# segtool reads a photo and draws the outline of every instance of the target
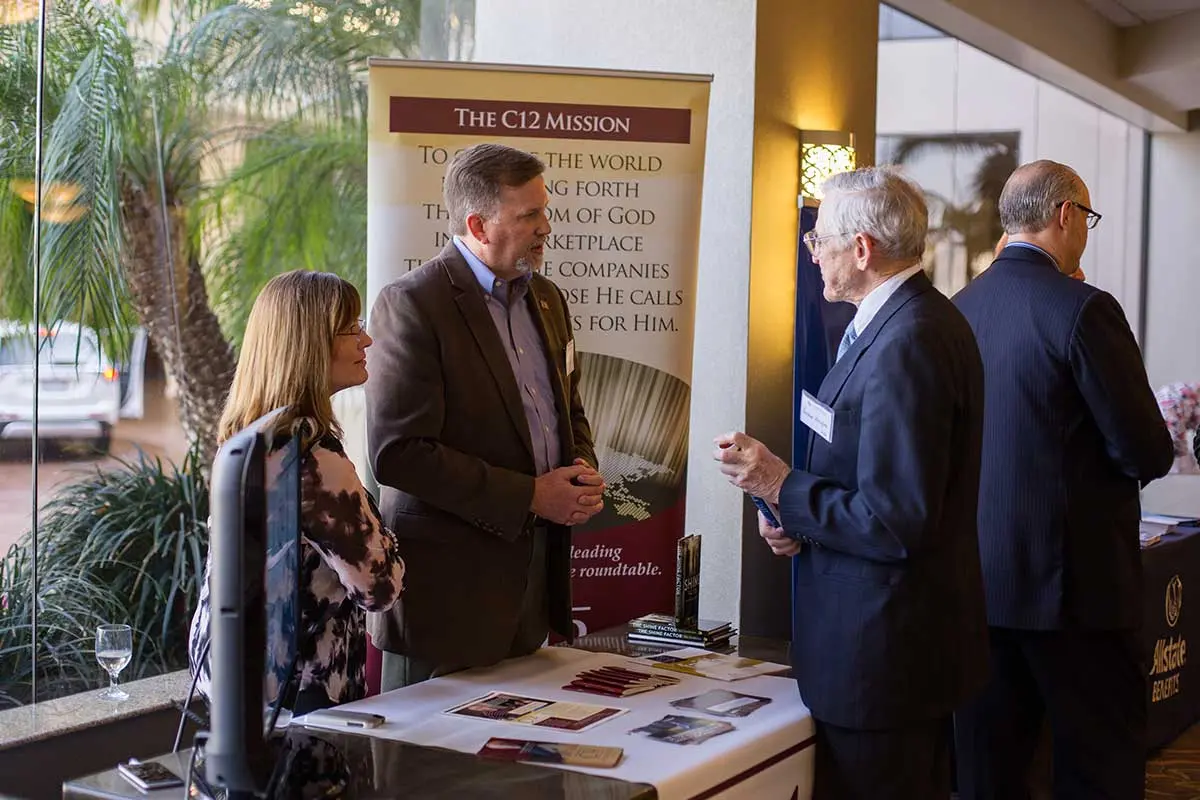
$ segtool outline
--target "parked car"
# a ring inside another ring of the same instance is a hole
[[[35,331],[31,324],[0,320],[0,439],[30,439],[33,434],[34,394],[37,398],[39,439],[90,439],[101,453],[107,453],[111,445],[112,431],[120,415],[122,400],[122,387],[118,368],[101,350],[98,337],[92,329],[66,322],[50,330]],[[34,366],[36,358],[38,365],[36,381]]]

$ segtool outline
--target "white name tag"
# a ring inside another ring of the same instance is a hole
[[[832,437],[834,418],[834,413],[832,409],[819,401],[807,391],[803,391],[800,412],[800,421],[828,443],[832,443]]]
[[[568,377],[575,371],[575,339],[570,339],[567,344],[566,348],[565,365],[565,373]]]

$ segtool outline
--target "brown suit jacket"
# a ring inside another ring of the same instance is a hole
[[[536,476],[532,444],[517,384],[479,283],[452,241],[437,257],[385,287],[376,299],[369,322],[375,343],[369,354],[371,376],[366,387],[369,455],[381,492],[381,512],[396,536],[407,568],[401,601],[387,614],[371,615],[368,628],[377,647],[433,664],[462,667],[490,665],[506,657],[516,631],[532,546],[530,509]],[[574,333],[563,293],[549,280],[535,273],[527,297],[549,358],[558,416],[563,466],[580,457],[596,465],[591,432],[578,394],[579,369],[566,375],[566,348]],[[547,586],[550,628],[570,640],[573,636],[570,585],[570,528],[551,524],[547,542]]]

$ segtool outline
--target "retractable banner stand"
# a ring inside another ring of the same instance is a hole
[[[551,226],[542,273],[567,293],[575,331],[583,403],[592,427],[601,470],[608,485],[604,512],[573,532],[573,570],[576,629],[581,633],[673,607],[676,542],[683,532],[698,240],[710,76],[575,70],[475,64],[372,60],[369,72],[368,217],[368,307],[383,286],[437,254],[450,239],[441,189],[446,165],[456,151],[479,142],[498,142],[533,152],[545,162]]]

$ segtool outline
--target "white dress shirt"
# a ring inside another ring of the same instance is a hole
[[[890,277],[867,294],[859,304],[856,314],[851,323],[854,327],[856,337],[862,334],[874,317],[903,283],[923,269],[923,264],[919,263]]]

